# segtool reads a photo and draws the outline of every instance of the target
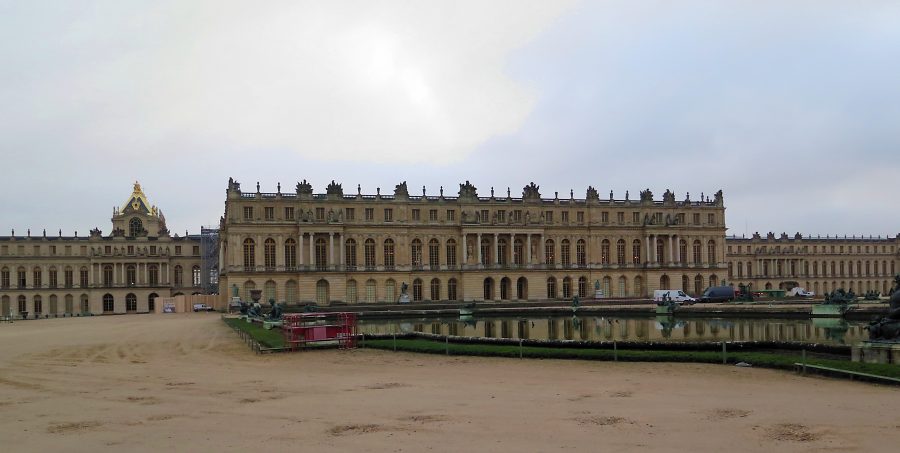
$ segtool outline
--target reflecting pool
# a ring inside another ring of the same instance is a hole
[[[864,328],[867,322],[836,319],[689,318],[683,319],[661,316],[653,318],[584,316],[536,317],[482,317],[454,318],[378,319],[359,321],[360,333],[386,333],[421,332],[444,335],[497,338],[527,339],[603,341],[652,341],[685,342],[728,341],[775,341],[835,344],[849,344],[869,338]]]

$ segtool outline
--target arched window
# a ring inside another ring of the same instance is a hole
[[[275,240],[271,238],[267,238],[264,242],[264,266],[268,269],[272,269],[276,267],[276,256],[275,252],[276,246]]]
[[[397,303],[396,288],[396,282],[392,279],[388,279],[385,283],[385,298],[388,303]]]
[[[73,270],[71,266],[66,266],[64,269],[64,288],[70,288],[74,287],[74,277]]]
[[[517,266],[523,265],[524,261],[524,247],[522,239],[515,239],[513,242],[513,264]]]
[[[489,277],[484,279],[483,284],[483,294],[484,300],[494,300],[494,280]]]
[[[111,294],[107,293],[102,298],[102,307],[104,313],[109,313],[114,311],[114,298]]]
[[[547,280],[547,299],[557,299],[556,281],[555,277],[549,277]]]
[[[555,242],[551,239],[547,239],[545,242],[545,258],[546,264],[555,264]]]
[[[452,268],[457,265],[457,245],[455,239],[449,239],[446,243],[446,263],[448,267]],[[450,300],[455,300],[454,298]]]
[[[136,265],[126,265],[126,284],[129,286],[135,286],[137,282],[136,281]]]
[[[619,297],[627,297],[627,280],[625,276],[620,276],[617,282],[618,286],[616,295]]]
[[[328,281],[324,279],[320,279],[316,285],[316,301],[318,305],[327,305],[330,299],[329,290],[329,285]]]
[[[506,239],[502,238],[498,238],[497,243],[497,254],[498,254],[497,258],[498,264],[505,265],[507,264],[507,254],[508,250],[507,243]]]
[[[57,270],[55,266],[51,266],[48,270],[48,288],[56,288],[58,284],[58,275]]]
[[[34,311],[35,315],[37,315],[43,313],[42,299],[40,295],[35,295],[33,298]]]
[[[717,264],[716,243],[714,240],[709,240],[707,245],[708,259],[708,264]]]
[[[183,285],[183,270],[182,266],[178,265],[177,264],[174,268],[174,286],[177,287],[182,287]]]
[[[148,268],[148,277],[150,286],[157,286],[159,283],[159,267],[155,264],[149,264],[147,270]]]
[[[243,241],[243,266],[246,268],[251,268],[255,267],[255,244],[254,239],[248,238]]]
[[[371,238],[367,238],[364,243],[364,259],[366,270],[374,270],[376,265],[375,252],[375,241]]]
[[[89,276],[88,269],[85,265],[80,268],[80,287],[83,288],[87,288],[89,285]]]
[[[670,289],[670,281],[669,276],[664,274],[660,278],[660,289]]]
[[[689,277],[687,275],[683,275],[682,278],[682,290],[686,293],[690,293],[689,281]]]
[[[159,297],[157,293],[151,293],[148,297],[148,311],[151,312],[155,312],[155,299]]]
[[[562,296],[564,299],[568,299],[572,297],[572,285],[571,278],[567,276],[563,278],[562,285]]]
[[[616,243],[616,250],[617,258],[616,260],[617,264],[621,266],[626,264],[626,243],[624,239],[618,239]]]
[[[583,276],[581,276],[578,280],[578,289],[577,293],[580,298],[586,298],[588,293],[587,292],[587,278]]]
[[[315,265],[317,270],[326,270],[328,261],[328,251],[326,241],[324,238],[320,237],[315,240]]]
[[[72,295],[71,294],[67,294],[64,298],[64,311],[66,314],[70,314],[74,313],[74,299]]]
[[[737,265],[737,276],[738,278],[742,278],[743,276],[743,262],[738,262]]]
[[[632,244],[632,264],[641,264],[641,240],[635,239]]]
[[[510,298],[511,280],[507,277],[503,277],[500,281],[500,288],[499,300],[509,300]]]
[[[441,288],[440,279],[435,278],[430,281],[430,299],[433,301],[437,301],[441,300]]]
[[[26,287],[26,270],[24,267],[20,266],[17,270],[17,287],[21,289],[27,288]]]
[[[287,304],[298,304],[297,293],[298,288],[297,286],[297,282],[294,280],[288,280],[285,285],[285,296],[286,294],[285,300]]]
[[[376,283],[374,279],[369,279],[366,283],[366,296],[365,303],[375,303],[377,294],[377,287]]]
[[[693,263],[696,264],[701,264],[702,260],[701,259],[701,243],[698,239],[693,242]]]
[[[601,264],[610,264],[610,240],[604,239],[601,243]]]
[[[607,276],[602,279],[602,290],[604,295],[611,296],[612,294],[611,288],[612,286],[612,281],[611,277]]]
[[[438,269],[440,265],[440,259],[439,255],[440,245],[439,241],[435,238],[432,238],[429,242],[429,265],[431,269]]]
[[[709,278],[709,287],[718,286],[718,279],[716,275],[711,275]]]
[[[656,242],[656,256],[655,258],[657,263],[665,263],[665,248],[663,239],[657,237]]]
[[[451,278],[448,282],[448,300],[453,301],[458,300],[457,289],[457,279]]]
[[[8,267],[3,267],[0,271],[0,288],[6,289],[10,288],[10,271]]]
[[[131,293],[126,295],[126,312],[133,312],[137,311],[137,298],[135,294]]]
[[[264,292],[263,301],[268,303],[272,303],[273,301],[277,301],[276,290],[276,283],[272,280],[267,280],[264,285]]]
[[[296,241],[292,238],[288,238],[284,244],[284,252],[285,266],[288,268],[296,268],[297,264],[297,248]]]
[[[192,282],[194,287],[200,287],[202,283],[201,272],[201,270],[199,266],[196,265],[192,267]]]
[[[492,249],[490,239],[487,237],[483,237],[480,245],[481,249],[481,265],[488,265],[492,263]]]
[[[357,244],[355,239],[350,238],[345,241],[345,263],[347,267],[347,270],[355,270],[357,265]]]
[[[9,296],[5,295],[0,296],[0,316],[11,316],[11,304]]]
[[[135,218],[130,219],[129,224],[129,236],[134,237],[142,235],[143,231],[143,228],[141,220],[135,217]]]
[[[580,238],[576,243],[576,262],[579,267],[586,267],[586,241]]]
[[[356,281],[351,279],[347,282],[346,287],[346,303],[353,304],[357,303],[357,285]]]
[[[679,241],[679,262],[686,262],[687,260],[687,241],[683,239],[682,239],[680,240]],[[683,291],[688,291],[685,289],[683,289]]]
[[[423,301],[422,290],[422,280],[418,278],[413,280],[412,290],[413,288],[413,301]]]
[[[569,267],[571,264],[571,258],[570,241],[567,239],[563,239],[561,242],[561,264],[566,267]]]
[[[251,291],[255,290],[256,288],[255,282],[251,280],[249,280],[244,283],[244,299],[242,299],[246,302],[252,301]]]
[[[694,281],[694,293],[698,295],[702,293],[704,288],[703,279],[701,275],[696,275]]]
[[[33,270],[33,285],[31,285],[35,288],[41,288],[42,286],[42,272],[40,267],[34,267]]]
[[[520,277],[517,281],[517,289],[516,296],[517,294],[517,299],[522,300],[528,300],[528,280],[524,277]]]
[[[416,268],[421,267],[423,263],[422,260],[422,242],[417,238],[411,242],[411,265]]]
[[[18,311],[20,313],[24,313],[28,311],[27,305],[27,301],[26,296],[22,295],[19,295],[17,299]]]
[[[82,313],[90,313],[90,307],[89,298],[87,294],[82,294],[80,297],[80,309]]]
[[[394,242],[390,237],[384,241],[384,266],[389,269],[393,269],[395,265],[395,246]],[[393,302],[393,299],[390,300]]]

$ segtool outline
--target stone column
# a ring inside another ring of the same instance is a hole
[[[340,265],[345,266],[346,264],[346,244],[347,240],[342,233],[339,240],[338,246],[340,250]]]
[[[673,235],[669,235],[668,237],[669,259],[668,263],[671,265],[675,262],[674,256],[674,244],[673,246],[674,240]]]
[[[650,235],[645,236],[646,248],[646,255],[645,253],[647,265],[648,264],[652,263],[651,244]]]
[[[334,263],[334,232],[329,232],[329,251],[326,262],[329,267],[331,267]]]
[[[464,265],[468,264],[468,253],[467,234],[463,232],[462,237],[462,244],[463,260],[462,264]]]
[[[476,265],[480,265],[482,262],[481,241],[481,233],[477,233],[476,245],[477,255],[477,261]]]
[[[526,254],[527,258],[526,265],[530,266],[532,263],[532,259],[531,238],[531,234],[526,234],[526,244],[527,250]]]
[[[494,264],[499,264],[500,262],[499,249],[499,235],[498,233],[494,233],[493,243],[494,247]]]
[[[310,231],[309,236],[309,251],[310,265],[312,269],[316,264],[315,255],[314,233]]]
[[[297,262],[298,266],[302,266],[304,263],[304,237],[302,231],[299,235],[297,247]]]
[[[547,262],[547,258],[546,254],[545,245],[546,240],[544,234],[541,234],[540,239],[539,249],[539,253],[538,253],[541,258],[539,264],[546,264]]]

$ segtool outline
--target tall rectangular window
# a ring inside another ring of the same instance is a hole
[[[412,220],[415,221],[420,221],[420,209],[412,209]]]
[[[374,219],[374,208],[365,208],[365,220],[368,221],[373,221]]]
[[[346,221],[354,221],[355,219],[355,208],[345,208],[345,217]]]
[[[447,265],[451,267],[456,266],[456,242],[451,240],[447,242],[446,249],[446,261]]]
[[[387,222],[392,222],[393,220],[393,212],[392,208],[385,208],[384,211],[384,221]]]
[[[562,211],[561,214],[561,221],[564,223],[568,223],[569,221],[569,211]]]
[[[633,212],[632,215],[632,223],[635,224],[640,224],[641,222],[640,217],[640,213],[638,212]]]
[[[576,214],[576,219],[577,223],[581,224],[584,223],[584,212],[582,211],[578,211]]]
[[[265,219],[268,220],[274,220],[274,207],[269,206],[265,206],[267,207],[264,207],[264,211]]]
[[[604,223],[608,223],[609,221],[609,213],[605,211],[601,212],[601,222]]]
[[[294,220],[295,210],[294,212],[294,207],[285,207],[284,210],[284,214],[285,220]]]
[[[432,209],[430,210],[429,211],[429,221],[434,222],[438,220],[438,213],[437,209]]]
[[[80,287],[83,288],[87,288],[89,284],[89,280],[88,269],[83,267],[80,271]]]
[[[246,220],[253,220],[253,207],[249,206],[245,206],[243,209],[243,218]]]
[[[446,217],[447,221],[455,221],[455,210],[449,209],[446,212]]]

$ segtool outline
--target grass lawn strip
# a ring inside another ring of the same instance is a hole
[[[276,328],[269,330],[264,329],[260,323],[249,323],[242,319],[234,318],[224,318],[225,323],[232,327],[243,331],[247,333],[255,340],[263,346],[267,348],[281,348],[285,347],[284,337],[281,330]]]
[[[445,354],[448,347],[451,355],[460,355],[511,357],[519,357],[520,349],[518,345],[498,345],[445,343],[420,339],[396,339],[397,350],[422,353]],[[643,350],[619,350],[617,356],[619,361],[646,362],[677,362],[722,363],[722,353],[715,351],[665,351]],[[580,349],[552,348],[523,346],[521,350],[522,357],[529,358],[599,360],[614,361],[614,351],[609,349]],[[794,363],[800,362],[800,356],[796,354],[780,354],[765,352],[728,352],[726,361],[731,364],[744,361],[758,367],[794,370]],[[873,364],[829,359],[807,358],[807,364],[894,378],[900,378],[900,366],[892,364]],[[365,347],[390,350],[394,348],[394,339],[366,339]]]

